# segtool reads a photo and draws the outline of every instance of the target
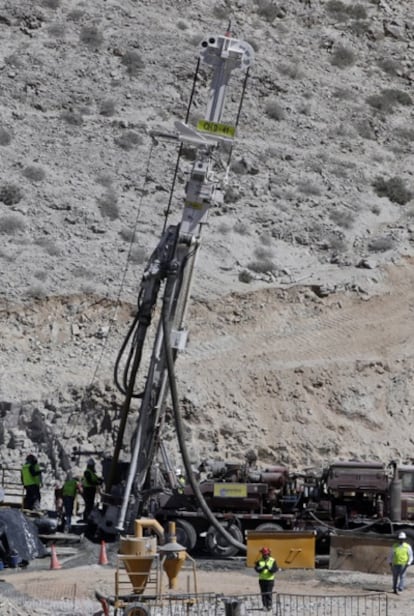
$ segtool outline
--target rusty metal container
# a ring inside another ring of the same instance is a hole
[[[388,558],[392,544],[395,542],[395,537],[371,534],[348,534],[346,535],[335,535],[331,536],[329,565],[329,569],[338,570],[345,570],[358,571],[370,573],[389,573]]]

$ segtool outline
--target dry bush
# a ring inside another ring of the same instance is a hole
[[[338,46],[334,51],[331,60],[331,64],[340,68],[344,68],[350,66],[352,66],[355,62],[355,56],[354,52],[350,49],[343,46]]]
[[[109,117],[114,115],[116,110],[115,103],[116,102],[112,99],[104,99],[101,103],[99,109],[99,114],[104,116]]]
[[[14,184],[7,183],[0,187],[0,202],[4,203],[4,204],[9,206],[14,205],[20,202],[23,196],[22,192],[18,186]]]
[[[26,297],[37,299],[41,299],[47,296],[47,291],[45,287],[40,283],[38,284],[34,284],[29,287],[26,292]]]
[[[403,69],[401,62],[388,57],[383,57],[378,60],[378,66],[386,73],[393,76],[397,76]]]
[[[285,112],[281,106],[275,99],[268,101],[265,107],[265,112],[268,117],[277,121],[282,121],[285,117]]]
[[[48,26],[47,31],[49,35],[54,37],[58,39],[62,39],[65,37],[66,31],[65,25],[61,23],[53,23]]]
[[[46,175],[44,170],[42,167],[34,166],[27,166],[22,170],[22,174],[28,179],[34,182],[38,182],[42,181],[45,177]]]
[[[188,25],[185,21],[181,20],[178,20],[176,25],[178,29],[183,31],[187,30],[189,26]]]
[[[47,271],[43,270],[39,270],[35,272],[34,271],[33,277],[42,282],[45,282],[47,279],[48,275]]]
[[[120,230],[119,234],[122,239],[126,242],[131,243],[135,241],[137,241],[137,236],[133,228],[125,227]]]
[[[392,237],[388,236],[382,236],[371,240],[368,244],[368,250],[371,252],[385,252],[394,248],[395,243]]]
[[[380,94],[372,95],[366,98],[366,102],[375,109],[384,113],[393,111],[396,105],[408,106],[412,105],[412,100],[409,94],[399,89],[383,89]]]
[[[247,224],[243,222],[239,221],[234,224],[233,228],[234,232],[240,235],[244,236],[249,234],[249,228]]]
[[[372,184],[376,194],[380,197],[387,197],[392,202],[400,205],[404,205],[410,201],[413,196],[413,192],[407,188],[402,177],[395,176],[386,181],[383,177],[377,177]]]
[[[222,234],[225,235],[229,233],[231,229],[230,225],[224,222],[221,222],[217,227],[217,232]]]
[[[249,284],[252,281],[253,277],[251,273],[247,270],[243,270],[239,273],[238,278],[238,280],[243,283]]]
[[[126,67],[128,75],[131,77],[137,76],[145,66],[141,56],[137,51],[133,50],[128,50],[122,58],[121,63]]]
[[[0,233],[6,235],[13,235],[20,231],[24,231],[26,225],[24,220],[22,216],[18,214],[8,214],[0,217]]]
[[[300,79],[304,77],[304,73],[298,62],[293,62],[291,63],[284,63],[278,66],[278,70],[281,74],[289,77],[292,79]]]
[[[142,145],[143,141],[141,136],[135,132],[130,130],[124,132],[119,136],[114,139],[115,144],[125,150],[131,150],[137,146]]]
[[[85,15],[85,11],[81,9],[74,9],[67,14],[67,20],[76,22],[81,20]]]
[[[130,253],[129,258],[131,262],[137,264],[141,264],[145,262],[146,258],[146,252],[144,248],[140,246],[135,246],[137,247],[133,247]]]
[[[61,4],[61,0],[40,0],[40,6],[41,6],[45,8],[55,9],[59,8],[60,4]]]
[[[346,251],[347,247],[347,245],[345,239],[340,237],[334,236],[333,236],[328,239],[328,243],[330,250],[331,250],[336,254],[340,254]]]
[[[10,144],[12,140],[12,136],[10,132],[6,129],[2,127],[0,127],[0,146],[6,146]]]
[[[299,181],[297,186],[299,191],[303,194],[308,195],[317,196],[321,195],[321,188],[313,182],[310,180],[305,180],[307,179]]]
[[[377,137],[375,130],[371,123],[370,119],[366,118],[362,118],[354,124],[356,130],[359,136],[364,139],[371,140],[375,140]]]
[[[103,44],[104,38],[102,32],[95,26],[83,26],[80,32],[80,41],[86,45],[90,48],[94,48],[94,49],[98,48]]]
[[[112,177],[104,172],[102,172],[97,175],[96,180],[97,183],[107,188],[111,187],[113,181]]]
[[[64,110],[61,114],[60,118],[69,124],[75,126],[81,126],[83,123],[83,119],[82,115],[78,112],[71,110]]]
[[[347,229],[351,229],[355,220],[355,213],[349,210],[332,210],[329,214],[330,219],[338,226]]]
[[[272,235],[268,233],[264,233],[260,236],[260,240],[263,246],[270,246],[272,243]]]
[[[219,5],[215,5],[212,10],[213,16],[219,20],[228,20],[229,17],[231,13],[230,9],[226,7],[223,7]]]
[[[119,214],[118,197],[113,189],[108,189],[106,193],[102,197],[98,199],[98,207],[102,216],[108,218],[112,220],[119,218]]]
[[[248,269],[256,273],[274,273],[277,269],[275,264],[269,259],[258,259],[251,262],[247,264]]]
[[[255,0],[257,7],[256,11],[259,16],[264,18],[268,23],[272,23],[278,15],[280,11],[279,6],[271,0]]]
[[[49,237],[40,237],[35,239],[34,243],[44,249],[46,253],[52,256],[58,256],[62,253],[60,249],[53,240]]]
[[[349,18],[358,20],[367,18],[367,12],[364,6],[358,3],[354,4],[345,4],[340,0],[329,0],[326,4],[326,8],[329,13],[333,16],[341,21],[343,21]]]
[[[260,246],[255,248],[254,253],[255,257],[260,260],[269,260],[272,258],[273,254],[270,248],[262,246]]]

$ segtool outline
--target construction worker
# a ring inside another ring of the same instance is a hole
[[[71,525],[71,521],[73,513],[74,504],[76,496],[78,492],[78,479],[73,476],[72,472],[68,472],[62,489],[63,501],[63,505],[65,517],[65,530],[70,533]]]
[[[275,559],[271,555],[271,551],[267,546],[260,549],[261,556],[255,563],[255,570],[259,575],[259,584],[261,593],[262,603],[265,610],[272,610],[272,594],[274,585],[275,573],[279,570]]]
[[[27,455],[25,463],[21,470],[21,480],[25,489],[25,493],[23,501],[23,508],[30,510],[36,510],[40,508],[41,494],[40,496],[41,476],[42,471],[38,463],[37,458],[32,454]]]
[[[411,545],[405,541],[407,537],[405,532],[401,531],[398,535],[398,542],[394,543],[391,549],[388,561],[390,565],[392,573],[393,589],[394,594],[397,594],[403,591],[405,586],[405,576],[408,566],[412,564],[413,560],[413,553]]]
[[[103,483],[103,479],[98,476],[95,471],[95,463],[93,459],[88,459],[87,466],[82,478],[82,494],[85,505],[83,516],[83,521],[87,522],[90,514],[94,506],[96,492],[96,488]]]

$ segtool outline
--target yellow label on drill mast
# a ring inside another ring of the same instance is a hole
[[[231,138],[234,138],[236,130],[234,126],[221,123],[218,123],[202,119],[198,121],[196,129],[200,131]]]
[[[247,498],[247,485],[238,483],[214,483],[213,497],[234,498]]]
[[[193,209],[200,210],[202,210],[204,206],[202,205],[204,204],[195,201],[185,200],[184,205],[186,206],[184,207],[189,207]]]

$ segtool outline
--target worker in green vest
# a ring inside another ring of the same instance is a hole
[[[272,594],[274,585],[275,573],[279,570],[275,559],[271,555],[271,551],[267,546],[260,549],[261,556],[255,563],[255,570],[259,575],[259,583],[264,610],[272,610]]]
[[[393,590],[394,594],[398,594],[404,590],[405,582],[405,576],[408,566],[412,564],[413,560],[413,551],[411,545],[406,542],[407,537],[405,532],[401,531],[398,535],[398,542],[393,544],[388,561],[391,567],[393,584]]]
[[[27,455],[25,463],[21,470],[21,480],[25,490],[25,493],[23,501],[23,509],[36,510],[40,508],[40,504],[41,496],[40,492],[42,471],[38,463],[36,456],[30,454]]]
[[[79,482],[77,478],[73,476],[72,472],[68,472],[62,489],[63,505],[65,516],[65,530],[70,531],[71,527],[71,523],[75,499],[78,492],[79,486]]]
[[[95,467],[95,463],[93,459],[89,459],[82,478],[82,494],[85,505],[83,516],[83,521],[87,522],[90,514],[93,509],[95,500],[96,491],[97,487],[103,483],[103,479],[96,474]]]

